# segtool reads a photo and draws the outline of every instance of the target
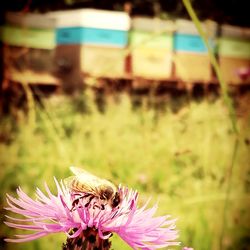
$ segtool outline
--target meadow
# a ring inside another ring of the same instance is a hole
[[[100,111],[95,103],[92,93],[87,93],[83,96],[72,98],[58,95],[45,99],[39,104],[31,103],[28,112],[17,111],[16,118],[6,117],[1,118],[0,137],[0,200],[1,218],[0,233],[1,241],[0,249],[30,250],[59,249],[66,238],[65,235],[53,235],[28,243],[16,244],[4,243],[3,238],[14,235],[14,231],[3,224],[6,204],[5,197],[6,192],[15,195],[15,191],[18,186],[32,196],[37,186],[43,190],[45,180],[51,189],[55,190],[53,178],[64,179],[70,175],[69,166],[73,165],[81,167],[99,176],[138,190],[141,205],[151,197],[150,205],[158,203],[158,215],[170,214],[174,218],[178,218],[177,225],[180,235],[179,239],[183,246],[189,246],[197,250],[241,250],[250,249],[249,201],[250,195],[250,118],[247,108],[242,110],[238,109],[237,116],[238,136],[233,131],[227,108],[220,98],[212,101],[205,98],[199,102],[189,99],[177,110],[172,109],[170,103],[166,103],[163,109],[155,109],[143,99],[140,106],[134,107],[129,96],[124,94],[115,98],[107,97],[104,110]],[[113,236],[112,244],[114,250],[123,250],[130,249],[118,237]],[[181,249],[181,247],[173,247],[170,249]]]

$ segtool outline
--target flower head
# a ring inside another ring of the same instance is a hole
[[[147,204],[140,208],[137,207],[138,197],[138,192],[120,186],[118,190],[121,200],[120,204],[116,207],[112,207],[108,204],[103,205],[103,202],[97,197],[89,197],[89,195],[73,192],[66,187],[61,180],[61,184],[55,179],[57,190],[57,195],[53,195],[45,183],[46,194],[37,188],[36,193],[36,199],[34,200],[24,193],[20,187],[17,190],[18,199],[7,194],[7,200],[8,206],[6,209],[18,214],[23,215],[23,219],[6,216],[9,220],[4,223],[10,227],[34,231],[30,234],[16,235],[16,239],[5,239],[9,242],[23,242],[33,240],[47,235],[52,233],[63,232],[67,234],[67,242],[64,246],[64,249],[71,249],[70,246],[76,244],[81,250],[84,242],[98,249],[109,249],[110,245],[109,239],[113,233],[117,233],[124,241],[134,249],[140,248],[145,250],[156,249],[172,245],[178,245],[179,243],[174,241],[178,236],[175,227],[175,220],[169,218],[169,216],[153,217],[157,209],[156,205],[151,208],[146,208]]]
[[[236,74],[241,80],[245,81],[249,79],[250,75],[250,67],[241,67],[237,69]]]

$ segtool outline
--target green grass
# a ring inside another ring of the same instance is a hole
[[[1,135],[7,135],[0,145],[0,165],[1,219],[4,220],[5,192],[14,194],[17,186],[21,187],[32,196],[37,186],[42,188],[45,180],[53,190],[53,176],[62,179],[70,175],[68,167],[72,165],[83,167],[95,174],[112,180],[117,184],[121,183],[138,190],[140,194],[139,200],[141,204],[151,197],[151,205],[157,201],[159,205],[158,215],[170,214],[179,219],[177,225],[180,232],[180,239],[184,246],[191,246],[198,250],[215,250],[220,249],[220,240],[223,230],[222,249],[246,249],[250,245],[249,210],[249,202],[250,181],[249,177],[250,147],[246,142],[250,131],[249,116],[238,119],[239,139],[232,175],[230,171],[236,137],[232,129],[227,110],[220,99],[212,103],[205,100],[199,103],[190,101],[177,112],[172,112],[168,106],[161,112],[143,105],[135,110],[132,106],[130,99],[126,96],[121,96],[117,103],[108,97],[104,113],[99,112],[91,96],[84,96],[88,101],[79,98],[74,100],[64,97],[56,96],[44,101],[45,110],[36,105],[33,114],[34,118],[27,120],[21,112],[19,115],[18,122],[15,126],[9,117],[1,121]],[[53,235],[33,242],[22,244],[8,244],[1,247],[8,250],[15,249],[59,249],[65,239],[64,235]],[[121,240],[114,236],[113,245],[114,249],[118,250],[129,249]],[[1,223],[0,230],[1,237],[11,236],[15,232]],[[226,211],[224,207],[229,181],[231,186]],[[86,112],[80,112],[83,108]]]

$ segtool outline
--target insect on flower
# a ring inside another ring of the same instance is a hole
[[[66,243],[62,247],[63,250],[70,250],[74,249],[81,250],[107,250],[111,249],[111,243],[110,239],[114,232],[133,249],[153,250],[180,244],[175,241],[178,237],[178,232],[176,229],[176,219],[171,219],[169,215],[163,216],[155,216],[157,208],[157,204],[150,208],[147,208],[148,202],[139,208],[138,203],[138,192],[120,185],[118,188],[110,182],[99,178],[85,171],[78,168],[72,167],[71,171],[76,175],[59,182],[55,179],[57,194],[52,194],[45,182],[45,193],[38,188],[36,190],[36,199],[32,199],[19,187],[17,190],[17,198],[7,194],[7,207],[4,208],[18,217],[6,215],[7,220],[4,222],[7,226],[32,232],[23,234],[18,234],[13,237],[5,239],[5,241],[19,243],[34,240],[50,234],[64,232],[67,237]],[[20,214],[23,218],[19,218]]]
[[[75,167],[71,166],[70,169],[74,175],[65,179],[64,181],[66,185],[71,191],[75,193],[75,197],[76,197],[72,203],[72,210],[77,206],[80,199],[88,198],[88,200],[85,204],[85,208],[89,206],[91,202],[95,197],[99,199],[101,205],[101,209],[104,210],[106,204],[109,204],[113,209],[119,205],[121,199],[116,186],[108,180],[100,178],[80,168]]]

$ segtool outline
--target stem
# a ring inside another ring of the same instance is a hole
[[[207,48],[211,63],[214,68],[222,90],[222,96],[226,105],[227,105],[229,112],[230,119],[232,124],[233,131],[236,136],[234,145],[232,159],[228,171],[228,181],[224,206],[223,210],[222,221],[222,226],[219,244],[221,250],[223,249],[223,240],[226,227],[226,214],[228,207],[230,194],[232,183],[232,176],[239,144],[238,131],[235,110],[233,106],[232,101],[228,93],[227,86],[223,78],[220,70],[219,65],[214,55],[212,48],[211,48],[206,35],[202,28],[201,24],[189,0],[182,0],[185,7],[188,13],[195,25],[201,37]]]
[[[35,102],[31,88],[27,82],[21,82],[21,84],[23,88],[27,99],[28,111],[28,118],[29,128],[30,128],[34,129],[36,120],[35,106]]]
[[[190,2],[190,0],[182,0],[185,7],[188,13],[195,25],[201,37],[207,48],[211,63],[214,68],[216,74],[219,81],[220,86],[222,90],[222,96],[226,105],[227,105],[229,112],[229,114],[232,125],[233,130],[236,135],[238,134],[238,133],[235,110],[234,109],[231,98],[229,96],[227,86],[224,80],[220,70],[219,65],[215,57],[212,49],[208,41],[208,39],[195,12]]]
[[[228,169],[228,182],[226,192],[225,202],[224,205],[222,219],[222,226],[220,238],[219,245],[220,243],[220,247],[219,249],[223,250],[223,242],[226,226],[227,219],[226,218],[226,214],[229,202],[229,198],[232,184],[233,166],[234,168],[237,153],[239,144],[239,140],[237,137],[234,144],[232,159],[230,165]]]

